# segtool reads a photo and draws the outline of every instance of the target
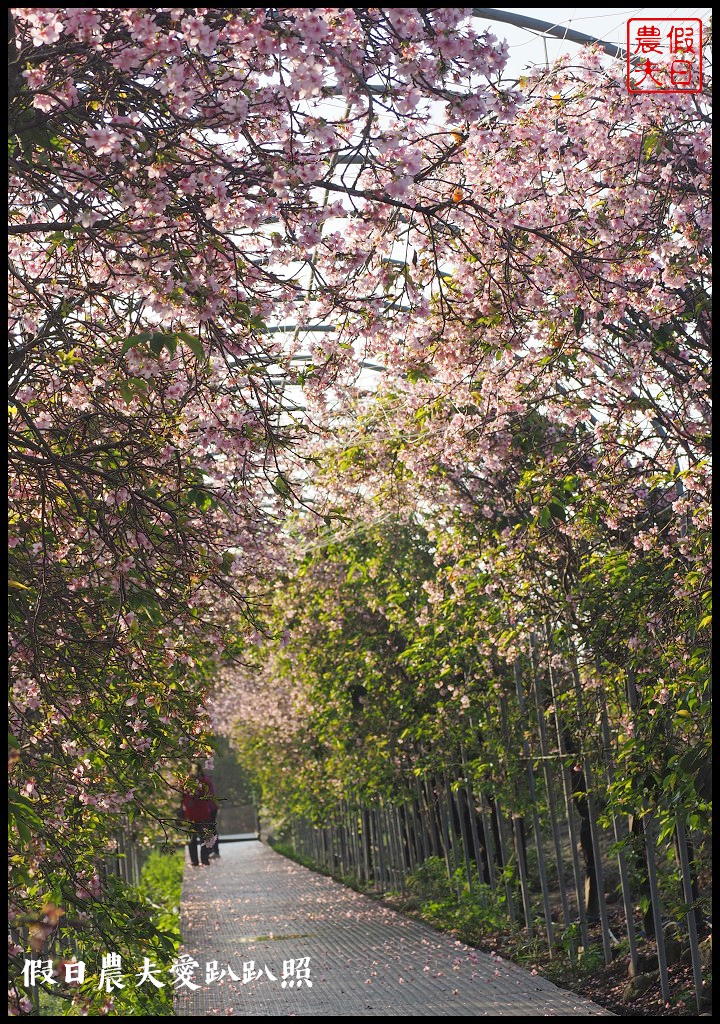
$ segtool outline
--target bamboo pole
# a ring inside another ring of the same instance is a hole
[[[482,862],[482,854],[477,826],[477,819],[475,805],[475,800],[471,785],[467,775],[467,765],[464,746],[461,742],[460,746],[461,760],[463,771],[464,784],[470,819],[472,843],[478,878],[481,885],[489,884],[489,879],[486,883],[485,872]],[[484,893],[482,898],[484,903]]]
[[[410,840],[401,815],[399,805],[393,805],[393,815],[395,823],[398,845],[400,878],[401,892],[404,894],[407,890],[406,880],[408,871],[408,858],[405,852],[410,850]]]
[[[495,810],[495,818],[497,825],[497,832],[500,856],[503,872],[503,879],[507,903],[511,920],[514,924],[516,920],[516,913],[513,893],[508,870],[509,863],[501,803],[499,799],[494,798]]]
[[[365,874],[365,881],[367,885],[375,882],[374,873],[374,862],[372,857],[370,812],[366,808],[361,806],[359,812],[362,830],[361,841]]]
[[[385,855],[383,847],[383,841],[379,807],[374,812],[375,833],[378,855],[380,890],[384,892],[387,888],[387,879]]]
[[[396,831],[392,804],[387,804],[385,808],[385,816],[387,824],[388,836],[393,874],[393,887],[396,892],[401,891],[402,886],[400,880],[400,869],[398,839]]]
[[[529,743],[525,733],[529,726],[526,706],[523,691],[521,670],[519,660],[515,660],[514,669],[516,689],[523,733],[522,743],[528,781],[528,789],[535,842],[538,859],[538,870],[543,901],[544,914],[549,953],[552,957],[555,943],[551,909],[549,898],[549,888],[547,879],[543,841],[538,812],[534,773]]]
[[[578,844],[572,797],[572,787],[566,762],[567,757],[557,705],[558,691],[555,685],[555,674],[552,665],[548,662],[548,671],[554,708],[554,715],[558,748],[560,756],[560,767],[565,806],[566,818],[571,849],[574,882],[583,949],[589,948],[589,935],[587,918],[584,902],[584,885],[581,879],[581,872],[578,851]]]
[[[551,829],[563,918],[566,930],[570,928],[572,921],[565,878],[565,873],[555,795],[555,785],[552,774],[552,761],[547,734],[544,710],[538,682],[539,678],[536,639],[535,633],[530,634],[534,698],[536,713],[541,756],[543,777],[545,786]],[[575,941],[570,941],[569,946],[571,955],[575,955]]]
[[[692,887],[692,870],[688,853],[687,840],[684,823],[678,810],[676,817],[676,832],[678,857],[680,861],[684,900],[688,909],[686,918],[687,922],[696,1004],[699,1012],[702,1008],[703,983],[700,958],[699,942]]]
[[[458,874],[460,867],[460,853],[453,818],[453,801],[447,771],[443,768],[442,776],[443,778],[443,787],[445,799],[447,828],[453,863],[453,868],[452,881],[459,896],[462,890],[461,884],[458,878]]]
[[[418,804],[415,796],[411,793],[409,799],[409,811],[405,812],[411,815],[412,823],[413,844],[415,853],[413,866],[413,870],[416,870],[424,860],[423,847],[421,831],[421,817],[418,808]]]
[[[670,994],[662,922],[662,908],[656,868],[656,856],[654,834],[654,823],[651,811],[645,807],[643,801],[640,808],[646,857],[647,873],[656,943],[662,997],[664,1002],[669,1002]],[[634,716],[637,710],[637,689],[634,669],[631,668],[627,675],[627,694],[629,706]]]
[[[470,852],[470,840],[461,803],[460,796],[461,789],[456,787],[453,797],[460,827],[462,841],[463,855],[466,875],[469,891],[473,889],[474,874],[471,867]],[[451,795],[453,791],[451,787]]]
[[[478,790],[477,797],[481,818],[485,840],[489,880],[490,887],[495,891],[497,887],[497,881],[495,871],[495,849],[491,824],[485,808],[485,801],[481,790]]]
[[[437,790],[437,786],[434,787],[437,793],[438,813],[438,817],[446,867],[447,876],[452,887],[455,883],[454,874],[454,869],[451,865],[451,859],[452,855],[450,847],[450,839],[446,816],[444,812],[443,803],[440,793]]]
[[[422,836],[423,848],[426,860],[432,856],[434,852],[434,848],[432,838],[432,833],[429,818],[429,814],[420,778],[416,774],[415,781],[418,793],[418,806],[420,810],[420,819],[422,823]]]
[[[643,835],[645,844],[647,865],[656,942],[658,964],[663,1002],[670,1002],[670,992],[664,941],[662,917],[662,907],[657,875],[654,819],[652,810],[646,808],[642,811],[643,829]]]
[[[516,874],[520,884],[521,901],[523,906],[523,912],[529,937],[533,936],[532,915],[527,880],[523,841],[517,813],[512,810],[508,813],[508,822],[510,826],[510,842],[515,850],[515,857],[517,868]],[[500,699],[500,708],[501,730],[504,751],[510,749],[510,730],[507,715],[507,707],[505,701]],[[498,809],[498,830],[501,837],[501,848],[506,844],[503,826],[501,813]],[[503,863],[504,869],[508,864],[508,858],[503,848]],[[507,764],[503,765],[505,777],[510,781]],[[509,885],[509,880],[505,871],[506,885]],[[496,800],[496,809],[500,803]],[[510,890],[508,889],[508,899]]]
[[[532,908],[529,891],[524,844],[520,826],[520,818],[515,814],[511,815],[513,836],[520,883],[522,903],[528,937],[532,938],[534,934]]]
[[[357,807],[351,804],[348,810],[351,829],[351,833],[353,842],[353,853],[355,864],[355,871],[358,884],[361,885],[367,880],[363,878],[363,861],[361,851],[360,822]]]
[[[574,656],[571,662],[571,669],[575,686],[577,706],[578,723],[580,730],[580,743],[582,751],[582,761],[586,787],[586,796],[596,881],[598,892],[598,909],[600,920],[604,955],[606,965],[612,963],[612,953],[611,940],[605,895],[604,873],[602,863],[602,854],[598,835],[597,816],[593,792],[593,777],[589,758],[585,750],[582,727],[582,720],[584,716],[584,702],[580,677]]]
[[[384,800],[381,800],[381,808],[383,835],[385,844],[387,868],[388,868],[389,888],[398,891],[397,878],[396,857],[394,832],[388,811]]]
[[[612,817],[614,838],[617,848],[617,857],[621,886],[621,890],[631,963],[634,971],[636,971],[638,954],[634,921],[632,893],[625,854],[621,844],[623,836],[618,815],[613,811]],[[612,788],[614,781],[614,767],[611,755],[611,743],[605,696],[603,691],[601,709],[601,729],[605,754],[606,776],[608,787]]]

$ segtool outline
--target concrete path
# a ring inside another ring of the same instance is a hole
[[[614,1016],[608,1011],[508,962],[478,951],[407,918],[327,878],[300,867],[258,841],[221,845],[221,857],[206,868],[186,864],[182,902],[183,953],[190,968],[182,976],[198,987],[177,985],[174,1008],[178,1016],[228,1015],[283,1016]]]

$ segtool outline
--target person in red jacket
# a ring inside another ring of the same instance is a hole
[[[196,778],[194,784],[184,792],[182,804],[183,819],[193,826],[188,843],[190,859],[193,866],[199,866],[198,855],[198,844],[200,844],[200,863],[204,866],[208,865],[211,852],[214,854],[217,848],[217,839],[212,847],[206,846],[206,836],[215,833],[215,822],[217,817],[218,805],[215,799],[214,786],[199,764],[196,768]]]

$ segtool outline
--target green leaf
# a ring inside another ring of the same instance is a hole
[[[423,368],[416,368],[407,372],[407,380],[411,383],[415,383],[419,381],[428,381],[429,377],[427,369]]]
[[[573,325],[575,330],[576,336],[579,335],[581,329],[584,323],[585,317],[584,309],[578,306],[574,308],[573,319]]]
[[[173,334],[167,334],[160,332],[154,332],[149,339],[149,349],[157,356],[159,356],[163,348],[166,348],[172,356],[175,352],[177,344],[177,336]]]
[[[286,495],[289,494],[289,488],[287,482],[282,474],[279,472],[274,481],[271,481],[271,485],[276,492],[282,495]]]
[[[145,331],[129,335],[124,341],[121,348],[121,355],[125,355],[130,349],[138,346],[138,345],[147,343],[151,336],[150,332]]]
[[[25,844],[29,843],[31,836],[31,832],[26,822],[18,816],[11,810],[12,817],[16,828],[21,840]]]
[[[550,501],[549,511],[553,519],[557,519],[563,522],[566,522],[566,507],[556,500]]]
[[[148,384],[143,378],[135,377],[130,377],[125,381],[121,382],[118,387],[120,392],[126,403],[129,406],[133,398],[139,393],[146,395],[148,390]]]
[[[183,339],[192,352],[198,360],[204,360],[206,355],[206,354],[201,341],[199,337],[188,335],[183,335]]]
[[[663,138],[661,133],[656,129],[652,129],[644,139],[642,148],[645,158],[649,160],[653,155],[661,151],[663,144]]]
[[[203,511],[209,510],[215,503],[213,498],[207,491],[200,488],[192,487],[188,491],[188,497],[191,502]]]

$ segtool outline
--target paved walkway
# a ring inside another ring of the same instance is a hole
[[[221,845],[222,857],[205,868],[186,865],[182,903],[183,952],[197,962],[193,979],[198,988],[179,987],[174,1007],[178,1016],[226,1015],[281,1016],[584,1016],[614,1014],[508,962],[480,952],[405,917],[325,877],[297,865],[256,841]],[[220,978],[206,981],[206,966],[214,961]],[[289,977],[282,986],[284,964]]]

